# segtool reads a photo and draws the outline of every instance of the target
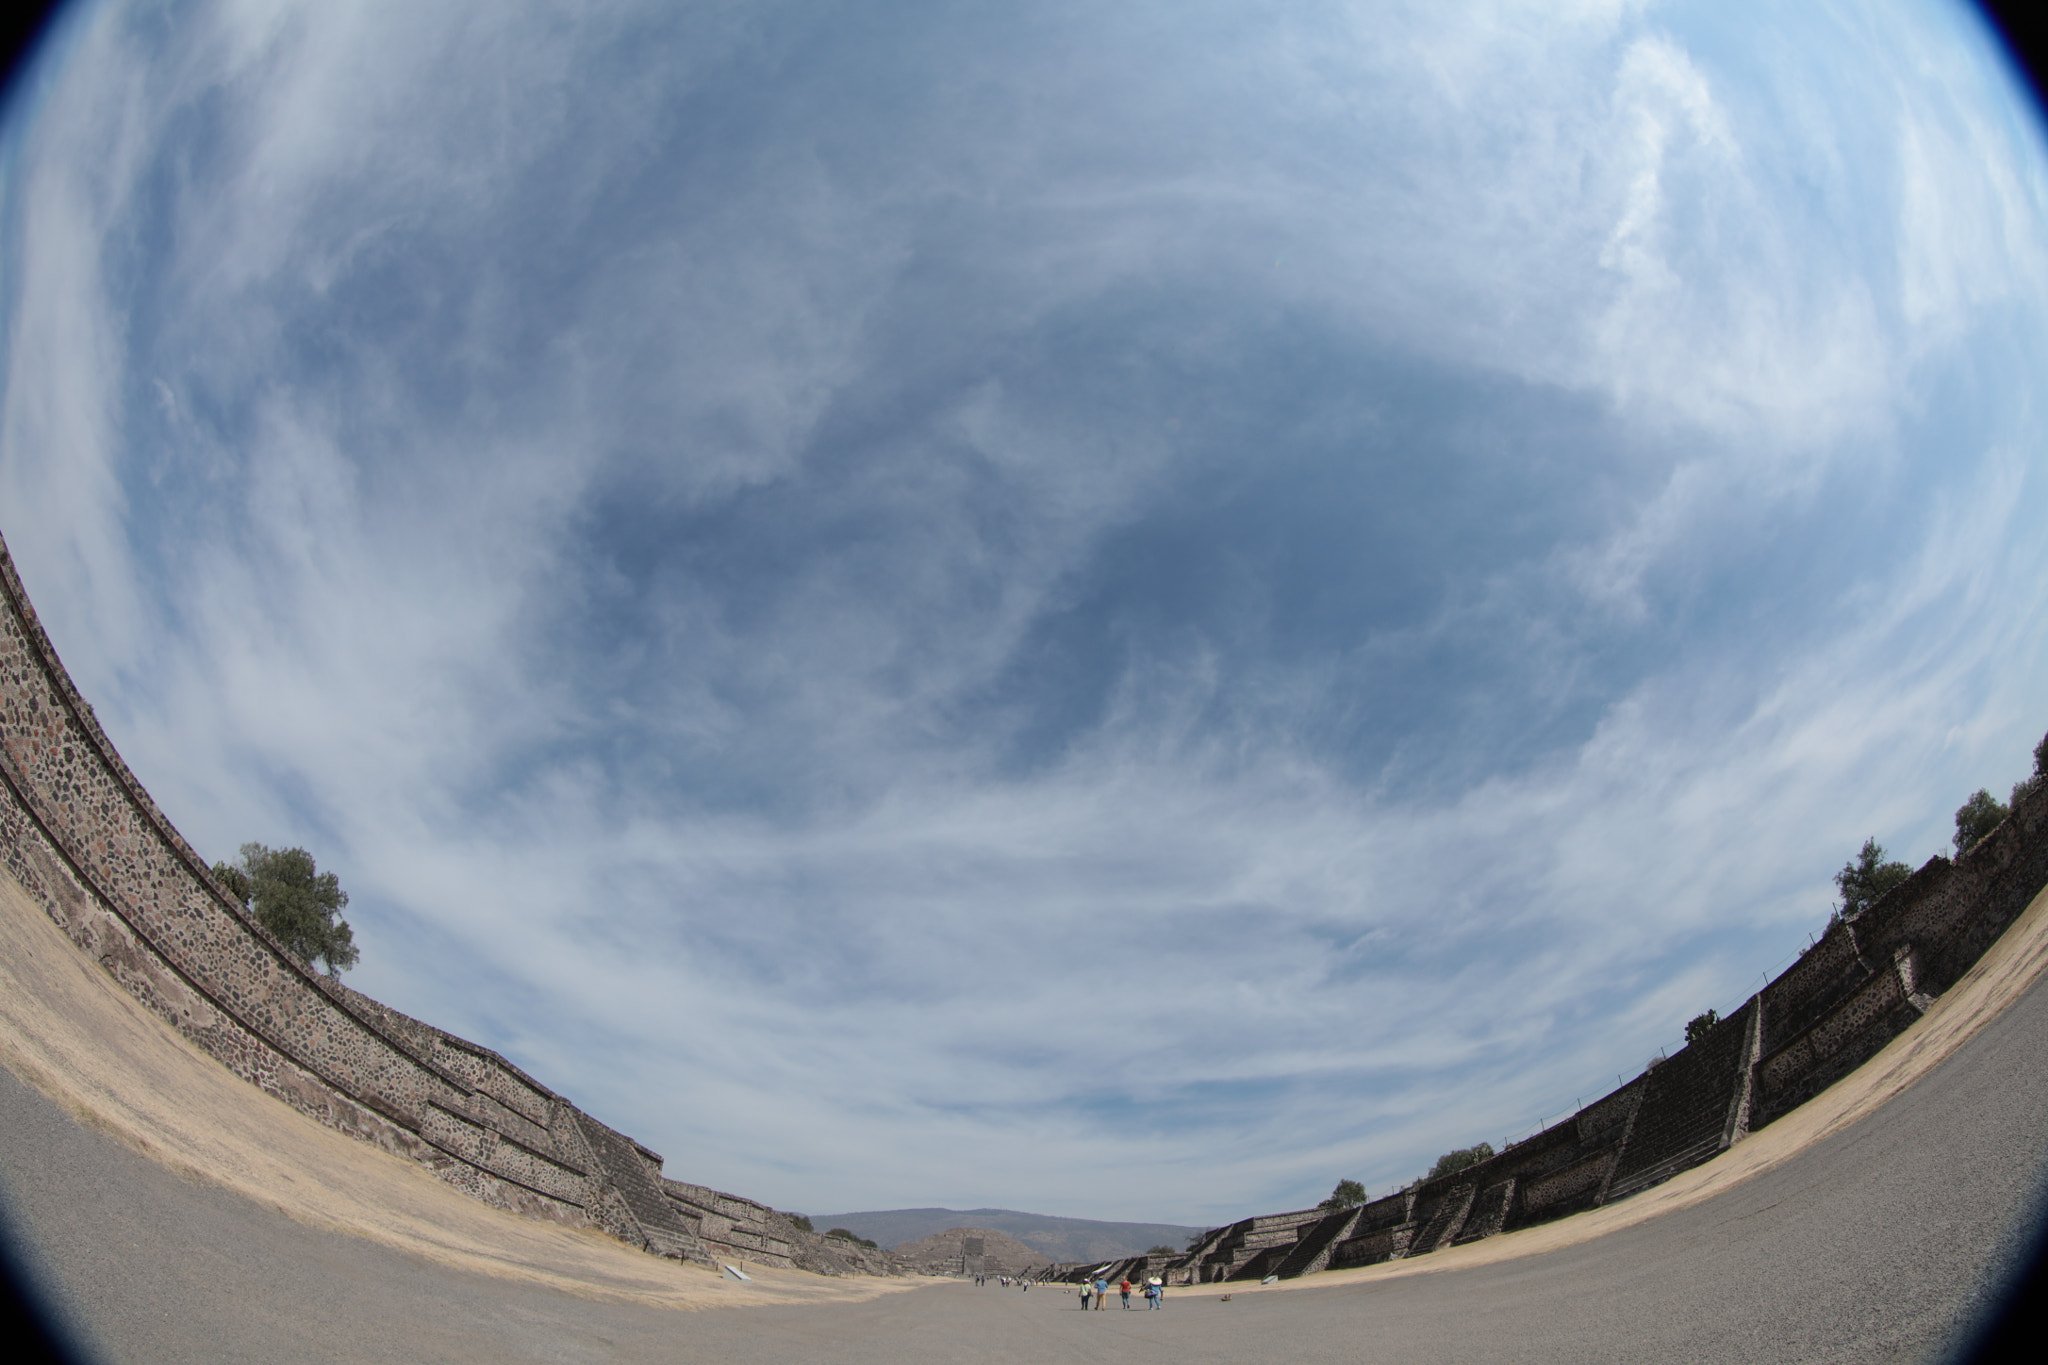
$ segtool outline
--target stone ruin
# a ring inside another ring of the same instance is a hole
[[[572,1225],[591,1225],[652,1253],[712,1266],[734,1260],[832,1273],[901,1273],[891,1255],[801,1230],[789,1217],[754,1201],[665,1177],[663,1157],[584,1112],[498,1054],[386,1007],[301,963],[240,907],[170,824],[114,750],[44,634],[0,539],[0,862],[74,942],[145,1005],[236,1074],[326,1125],[418,1162],[484,1203]],[[1565,1120],[1473,1166],[1350,1210],[1307,1210],[1251,1217],[1210,1232],[1185,1254],[1125,1257],[1103,1273],[1184,1284],[1283,1278],[1419,1255],[1621,1200],[1706,1160],[1782,1116],[1872,1056],[1956,983],[2048,882],[2048,784],[2041,784],[1994,831],[1954,861],[1939,855],[1853,920],[1837,921],[1797,962],[1706,1035]],[[985,1272],[1074,1280],[1102,1263],[1051,1266],[997,1231],[958,1229],[938,1236],[982,1239]],[[963,1246],[912,1261],[952,1274],[968,1255]]]
[[[908,1271],[933,1275],[963,1275],[1014,1276],[1035,1275],[1051,1264],[1050,1257],[1000,1231],[964,1227],[949,1229],[894,1248],[893,1256]]]
[[[1107,1278],[1159,1276],[1169,1284],[1262,1281],[1417,1256],[1615,1202],[1703,1163],[1781,1117],[1872,1057],[1959,980],[2048,884],[2048,782],[2025,794],[2002,824],[1954,861],[1939,855],[1853,919],[1838,919],[1790,967],[1702,1037],[1564,1120],[1482,1162],[1357,1207],[1332,1212],[1313,1209],[1251,1217],[1210,1232],[1184,1254],[1130,1257],[1109,1264]],[[1071,1282],[1098,1272],[1101,1262],[1054,1266],[1047,1277]]]
[[[495,1052],[393,1010],[301,963],[243,910],[169,823],[115,751],[63,668],[0,541],[0,862],[78,946],[146,1006],[237,1075],[330,1127],[422,1163],[447,1183],[491,1205],[567,1224],[594,1226],[648,1252],[711,1266],[733,1261],[834,1273],[895,1273],[887,1257],[800,1230],[790,1218],[752,1200],[664,1177],[663,1157],[594,1118]]]

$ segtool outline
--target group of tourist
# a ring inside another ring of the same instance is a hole
[[[1163,1305],[1164,1281],[1155,1276],[1139,1286],[1126,1277],[1116,1286],[1123,1309],[1129,1310],[1134,1289],[1141,1290],[1147,1308],[1158,1309]],[[1098,1277],[1091,1280],[1084,1279],[1079,1286],[1080,1307],[1083,1311],[1104,1309],[1112,1287],[1105,1279]],[[978,1287],[984,1287],[993,1282],[1005,1287],[1017,1287],[1026,1292],[1035,1281],[1027,1277],[997,1276],[975,1273],[972,1282]]]
[[[1083,1280],[1079,1290],[1082,1311],[1092,1308],[1099,1310],[1105,1307],[1110,1288],[1106,1280],[1097,1278],[1092,1281]],[[1157,1309],[1162,1306],[1164,1285],[1161,1279],[1155,1277],[1146,1281],[1143,1287],[1143,1296],[1147,1301],[1147,1308]],[[1131,1297],[1134,1287],[1129,1278],[1123,1278],[1118,1287],[1122,1308],[1128,1310],[1131,1306]]]

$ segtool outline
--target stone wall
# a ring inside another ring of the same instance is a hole
[[[840,1237],[831,1237],[798,1228],[788,1221],[786,1215],[776,1215],[786,1226],[792,1245],[792,1263],[796,1268],[824,1275],[901,1275],[913,1270],[889,1251],[865,1246]]]
[[[1835,922],[1805,954],[1708,1034],[1560,1123],[1477,1164],[1357,1208],[1333,1213],[1292,1213],[1249,1219],[1216,1231],[1164,1269],[1169,1283],[1285,1277],[1414,1256],[1548,1220],[1629,1196],[1706,1161],[1810,1098],[1866,1061],[1911,1024],[1970,968],[2048,883],[2048,783],[2022,800],[2005,822],[1958,860],[1937,857],[1853,920]]]
[[[238,1075],[331,1127],[422,1163],[444,1180],[480,1200],[531,1216],[596,1227],[649,1252],[714,1265],[720,1258],[790,1266],[798,1250],[794,1226],[761,1204],[662,1179],[662,1157],[589,1116],[499,1055],[375,1002],[295,959],[219,885],[128,770],[73,686],[38,621],[0,540],[0,860],[70,938],[145,1005]],[[816,1268],[831,1271],[840,1258],[815,1255]]]
[[[803,1231],[765,1205],[663,1177],[663,1158],[585,1113],[495,1053],[383,1006],[298,962],[220,887],[129,772],[66,675],[0,543],[0,862],[69,936],[138,999],[232,1071],[327,1125],[419,1162],[477,1199],[529,1215],[600,1228],[648,1252],[710,1264],[737,1259],[837,1273],[890,1271],[887,1260]],[[1475,1166],[1352,1210],[1264,1215],[1213,1231],[1182,1257],[1131,1258],[1118,1266],[1179,1284],[1297,1274],[1418,1255],[1623,1198],[1704,1161],[1787,1112],[1872,1056],[1956,982],[2048,883],[2048,783],[1956,862],[1938,856],[1854,920],[1837,922],[1800,959],[1709,1034],[1555,1126]]]

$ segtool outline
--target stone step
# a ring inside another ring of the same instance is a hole
[[[637,1147],[627,1138],[579,1111],[576,1120],[599,1166],[599,1174],[616,1190],[639,1226],[642,1238],[657,1254],[709,1264],[714,1262],[695,1230],[670,1201]]]
[[[1477,1184],[1467,1184],[1456,1188],[1448,1195],[1411,1245],[1409,1255],[1427,1254],[1450,1244],[1460,1231],[1469,1214],[1477,1194]]]
[[[1650,1187],[1712,1158],[1720,1148],[1717,1135],[1701,1140],[1649,1166],[1617,1177],[1609,1188],[1605,1202],[1611,1203]]]
[[[1275,1271],[1283,1278],[1294,1278],[1326,1269],[1338,1244],[1351,1235],[1362,1214],[1362,1207],[1331,1214],[1306,1230],[1295,1246],[1281,1262]]]
[[[1452,1240],[1453,1245],[1474,1241],[1497,1234],[1502,1231],[1513,1200],[1517,1182],[1513,1177],[1489,1186],[1480,1191],[1462,1229]]]

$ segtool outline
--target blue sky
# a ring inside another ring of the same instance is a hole
[[[202,853],[302,843],[350,889],[364,991],[498,1049],[669,1158],[670,1173],[796,1209],[947,1205],[1204,1223],[1313,1202],[1341,1175],[1388,1187],[1450,1147],[1518,1135],[1632,1073],[1702,1008],[1733,1006],[1826,920],[1833,871],[1871,833],[1915,864],[1946,845],[1952,810],[1980,784],[2004,792],[2047,725],[2043,422],[2033,391],[2048,359],[2048,175],[2038,119],[1970,10],[1936,3],[1837,7],[1475,4],[1454,15],[1380,5],[761,4],[498,6],[80,5],[7,111],[0,524],[59,649],[133,767]]]

